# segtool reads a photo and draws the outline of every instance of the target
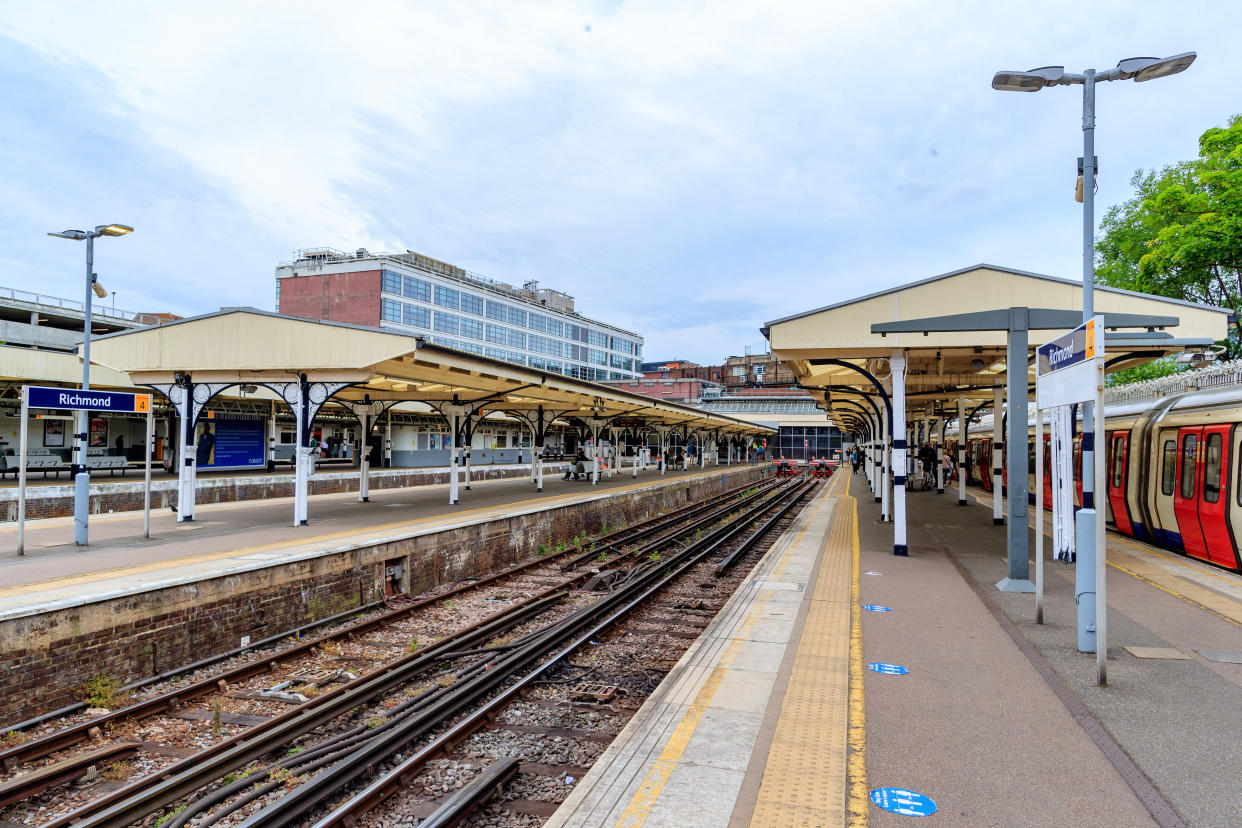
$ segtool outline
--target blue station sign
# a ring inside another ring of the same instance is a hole
[[[1097,335],[1095,328],[1095,318],[1070,332],[1038,348],[1037,353],[1038,373],[1044,375],[1066,368],[1097,356],[1096,346],[1102,337]]]
[[[904,666],[888,663],[874,662],[867,665],[868,669],[879,674],[890,675],[904,675],[908,673],[908,669]]]
[[[26,386],[28,405],[33,408],[72,410],[82,410],[96,412],[125,412],[148,413],[151,409],[151,395],[130,393],[31,386]]]
[[[863,609],[872,612],[893,612],[892,608],[881,605],[867,604],[862,606]]]

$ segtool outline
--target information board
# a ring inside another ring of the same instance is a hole
[[[196,437],[196,449],[198,453],[198,467],[212,469],[265,467],[266,422],[262,420],[246,420],[216,419],[200,424]]]

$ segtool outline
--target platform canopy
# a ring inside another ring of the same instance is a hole
[[[1082,282],[986,264],[981,264],[768,322],[763,329],[775,356],[783,361],[833,419],[852,420],[855,406],[846,402],[874,392],[871,381],[854,370],[829,360],[849,362],[883,379],[893,351],[905,351],[907,362],[905,382],[911,418],[936,401],[964,395],[972,399],[992,399],[994,388],[1005,385],[1007,330],[875,332],[873,326],[913,320],[926,320],[1020,308],[1062,310],[1082,314]],[[1096,313],[1164,317],[1165,326],[1111,328],[1106,342],[1109,370],[1118,370],[1192,347],[1205,347],[1227,336],[1228,309],[1096,285],[1094,293]],[[1029,346],[1033,349],[1065,331],[1031,329]],[[1034,385],[1034,365],[1030,363],[1028,385]]]
[[[611,387],[467,353],[404,334],[355,325],[290,317],[251,308],[235,308],[150,327],[93,338],[91,361],[127,375],[135,386],[166,386],[189,374],[196,385],[254,384],[280,385],[304,375],[309,382],[337,387],[331,398],[344,402],[487,402],[486,411],[549,410],[571,416],[598,418],[623,417],[726,434],[770,434],[774,429],[724,415],[718,415],[622,391]]]

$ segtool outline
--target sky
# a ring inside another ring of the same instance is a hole
[[[1199,134],[1240,112],[1242,2],[950,2],[499,2],[165,2],[0,2],[0,286],[77,299],[83,294],[83,250],[46,232],[116,222],[135,226],[134,234],[96,243],[96,271],[122,309],[194,315],[237,304],[273,309],[276,265],[306,247],[420,252],[514,285],[531,279],[575,296],[579,313],[643,334],[647,360],[683,358],[707,364],[766,345],[758,329],[766,321],[981,262],[1080,279],[1082,212],[1072,197],[1081,145],[1081,87],[1056,87],[1029,95],[991,90],[993,72],[1062,63],[1069,72],[1109,68],[1124,57],[1199,52],[1187,73],[1146,83],[1112,82],[1098,87],[1096,150],[1101,166],[1096,214],[1132,196],[1131,175],[1195,156]]]

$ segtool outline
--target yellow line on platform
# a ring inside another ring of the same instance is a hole
[[[308,537],[233,548],[126,567],[98,570],[88,573],[9,587],[0,588],[0,598],[45,591],[51,588],[71,586],[123,575],[139,575],[179,566],[296,547],[303,548],[311,545],[349,538],[355,539],[359,545],[382,541],[387,534],[437,521],[455,524],[469,517],[504,516],[516,509],[533,504],[545,504],[544,508],[553,508],[590,499],[580,494],[563,494],[532,498],[500,504],[426,516],[406,521],[399,521],[358,529],[336,531]],[[618,493],[653,485],[660,481],[644,481],[613,487],[603,491]],[[662,478],[666,483],[685,478]]]
[[[851,747],[860,746],[861,731],[851,732],[851,725],[857,721],[851,698],[852,624],[856,558],[854,511],[837,507],[823,539],[819,541],[819,571],[795,654],[751,821],[753,828],[797,828],[801,826],[844,825],[854,817],[853,782],[861,782],[865,791],[865,767],[861,779],[850,779]],[[848,475],[842,474],[830,493],[836,499],[848,485]]]
[[[645,823],[702,719],[708,710],[729,668],[736,659],[750,631],[760,619],[772,592],[760,590],[761,594],[750,607],[744,620],[684,714],[652,767],[616,824],[616,828],[639,828]],[[804,527],[782,557],[781,561],[766,578],[775,581],[783,574],[795,550],[809,528],[815,515],[826,501],[821,501],[808,518]]]
[[[851,614],[849,688],[849,718],[847,768],[848,800],[848,825],[852,828],[861,828],[867,825],[870,803],[866,771],[865,730],[866,724],[863,661],[860,585],[860,544],[857,501],[848,491],[848,482],[842,499],[849,501],[852,530]]]

